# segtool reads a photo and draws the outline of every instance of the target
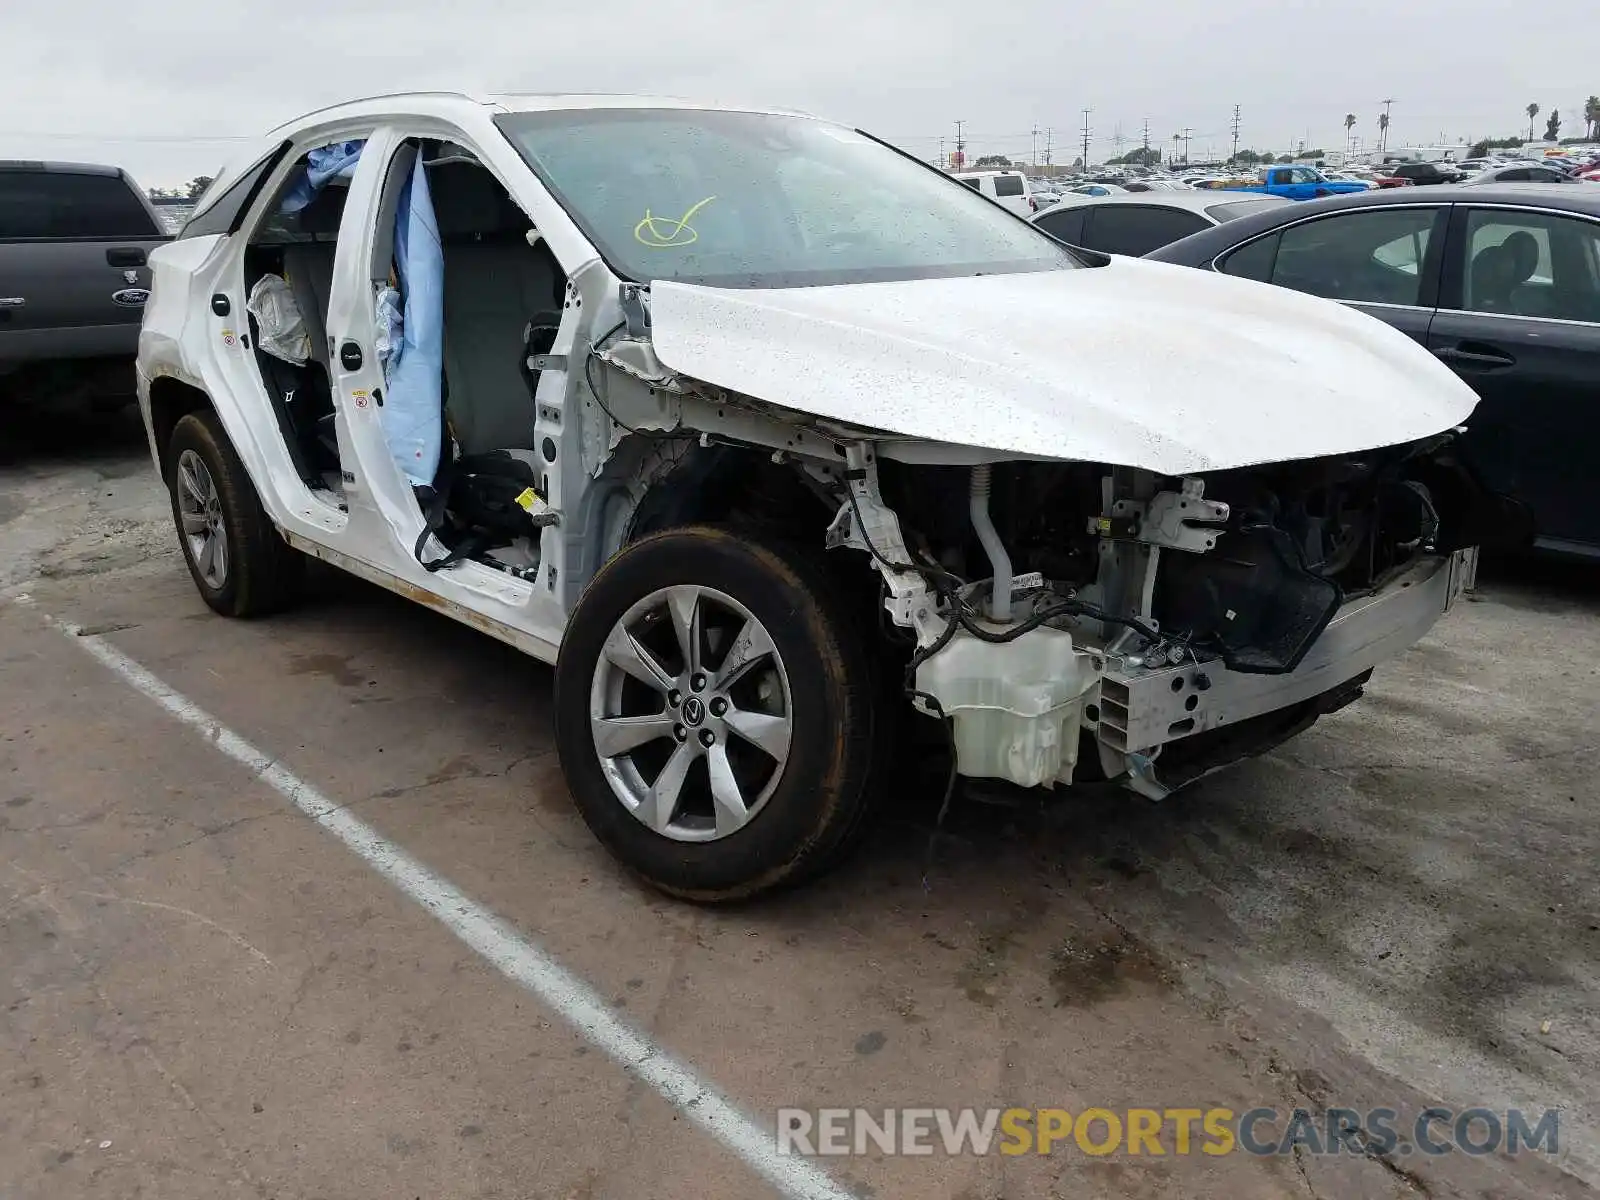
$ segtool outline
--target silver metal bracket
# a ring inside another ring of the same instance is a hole
[[[1204,480],[1197,478],[1184,478],[1180,492],[1160,491],[1147,501],[1117,500],[1112,504],[1112,517],[1133,521],[1135,539],[1149,545],[1196,553],[1204,553],[1214,547],[1230,514],[1230,508],[1226,503],[1204,500]]]
[[[648,291],[637,284],[626,283],[619,287],[619,304],[625,323],[626,332],[629,337],[636,340],[649,338],[651,323],[648,302]]]
[[[895,624],[915,630],[920,645],[930,645],[943,631],[949,619],[938,612],[936,596],[917,571],[897,570],[887,564],[908,564],[911,560],[896,514],[885,505],[879,491],[875,455],[870,444],[856,442],[846,446],[846,485],[853,496],[842,503],[824,536],[827,549],[845,547],[867,552],[887,584],[885,608]]]

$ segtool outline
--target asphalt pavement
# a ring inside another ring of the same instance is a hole
[[[573,810],[552,752],[549,669],[444,618],[354,580],[318,570],[305,604],[272,619],[236,623],[212,615],[189,583],[137,422],[128,415],[0,422],[0,1197],[537,1197],[555,1200],[792,1195],[935,1198],[1589,1196],[1600,1175],[1600,912],[1594,775],[1600,759],[1600,570],[1503,563],[1420,646],[1377,673],[1366,697],[1277,751],[1157,804],[1125,794],[964,792],[935,836],[936,783],[908,763],[895,809],[846,868],[802,891],[729,911],[692,908],[642,889],[601,852]],[[852,1156],[786,1165],[740,1132],[772,1130],[782,1107],[1322,1108],[1559,1109],[1557,1154],[1197,1154]]]

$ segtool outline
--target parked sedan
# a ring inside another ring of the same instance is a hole
[[[1151,258],[1268,282],[1348,303],[1402,330],[1451,366],[1482,397],[1461,447],[1489,485],[1531,505],[1538,547],[1600,557],[1600,489],[1596,485],[1600,438],[1600,188],[1487,183],[1469,188],[1409,189],[1330,198],[1242,219],[1156,250]]]
[[[1487,168],[1463,182],[1467,185],[1476,186],[1500,183],[1534,182],[1539,183],[1576,183],[1581,181],[1570,175],[1563,167],[1533,163],[1511,163]]]
[[[1068,196],[1058,205],[1034,215],[1033,222],[1057,240],[1102,252],[1139,256],[1190,235],[1240,217],[1292,204],[1284,198],[1188,190],[1120,194],[1102,197]]]

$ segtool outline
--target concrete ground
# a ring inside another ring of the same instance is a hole
[[[1412,653],[1378,673],[1367,697],[1276,752],[1157,806],[1121,793],[1038,800],[970,793],[934,842],[926,795],[910,794],[849,867],[799,893],[733,911],[700,911],[642,890],[599,850],[570,806],[550,744],[550,671],[477,634],[357,581],[321,574],[303,607],[265,622],[227,622],[205,609],[186,575],[134,421],[0,425],[0,1197],[336,1197],[743,1198],[776,1193],[748,1164],[450,932],[252,773],[126,683],[45,619],[71,622],[143,667],[545,949],[647,1036],[768,1127],[781,1106],[1257,1107],[1561,1108],[1559,1156],[1211,1157],[854,1157],[826,1164],[850,1194],[881,1198],[1590,1196],[1600,1173],[1600,903],[1594,814],[1600,672],[1600,572],[1519,565],[1502,569]]]

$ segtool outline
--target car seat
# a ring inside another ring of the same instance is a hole
[[[472,163],[454,162],[427,168],[443,248],[444,324],[444,370],[449,426],[463,455],[533,447],[536,407],[525,371],[524,340],[530,320],[559,321],[565,282],[547,250],[530,246],[525,237],[532,224],[487,169]]]

